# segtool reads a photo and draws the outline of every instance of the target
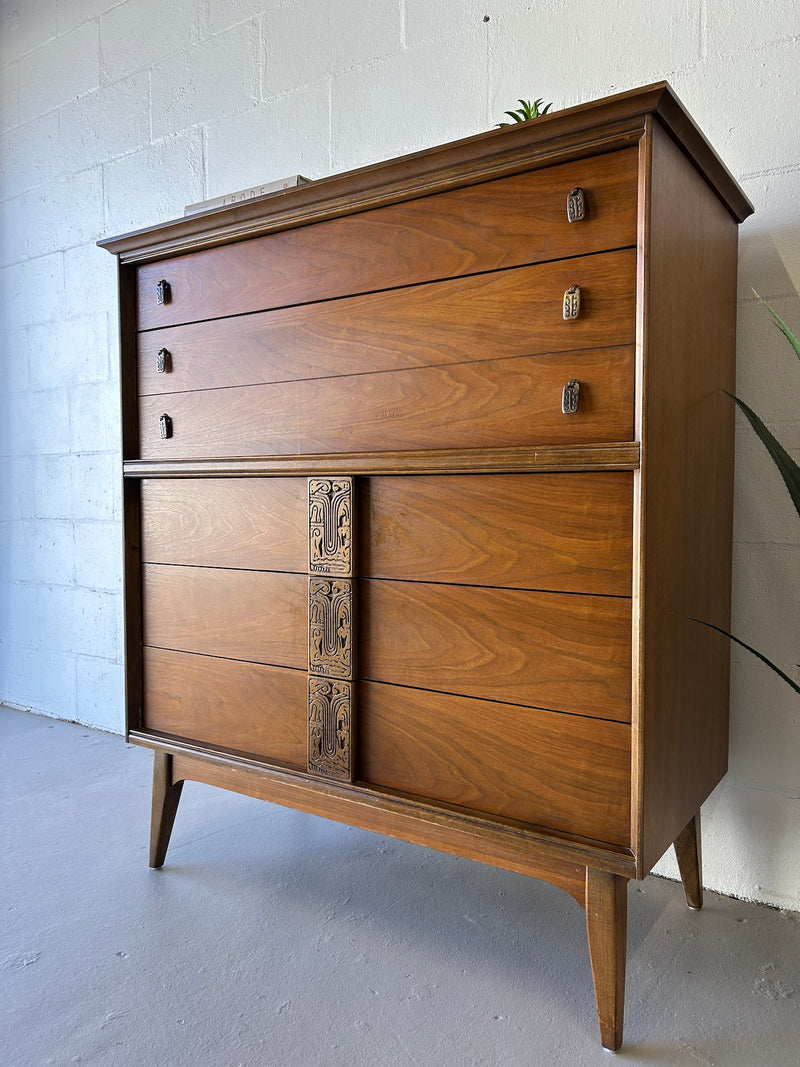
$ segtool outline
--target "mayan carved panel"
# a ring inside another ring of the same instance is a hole
[[[352,686],[350,682],[323,678],[309,675],[308,768],[310,772],[346,781],[352,780]]]
[[[350,679],[353,671],[353,637],[352,614],[353,584],[350,579],[334,579],[309,577],[309,671],[314,674]]]
[[[309,572],[345,577],[351,576],[353,563],[352,478],[309,478]]]
[[[353,478],[310,478],[308,483],[309,523],[308,636],[309,689],[308,720],[308,771],[340,780],[352,780],[353,679],[355,670],[353,552]]]

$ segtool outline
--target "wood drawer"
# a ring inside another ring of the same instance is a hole
[[[503,271],[238,317],[232,317],[141,333],[138,338],[138,389],[142,395],[209,389],[452,364],[635,343],[635,250],[625,250]],[[577,320],[563,320],[564,292],[575,284],[581,287],[581,308]]]
[[[631,720],[631,601],[626,598],[362,579],[358,584],[359,675],[362,679],[437,691],[626,722]]]
[[[359,723],[359,777],[371,784],[556,830],[625,846],[630,845],[630,728],[624,724],[555,713],[490,701],[422,692],[411,688],[364,683],[358,689]]]
[[[548,444],[582,444],[633,439],[633,348],[625,347],[584,351],[308,381],[142,397],[139,404],[140,454],[144,460],[169,460],[449,448],[509,447]],[[561,413],[562,389],[573,378],[581,381],[580,410],[572,416]],[[172,436],[164,440],[160,435],[161,415],[168,416]]]
[[[305,770],[307,745],[306,730],[307,677],[304,672],[155,648],[145,648],[143,658],[144,687],[143,691],[144,729],[285,764]]]
[[[143,562],[209,567],[305,573],[308,563],[308,491],[306,478],[171,479],[143,479],[141,486],[141,558]]]
[[[358,573],[364,577],[631,596],[633,475],[628,472],[570,473],[549,474],[370,477],[357,479],[355,512],[358,517]],[[302,573],[308,568],[308,491],[306,478],[257,478],[143,479],[141,486],[141,556],[142,562]]]
[[[137,326],[141,330],[297,304],[587,253],[636,245],[637,150],[630,149],[392,205],[138,267]],[[578,223],[567,222],[566,197],[576,185],[585,189],[587,216]],[[170,284],[170,301],[158,305],[154,289],[162,278]]]
[[[150,564],[142,566],[143,586],[143,637],[144,645],[305,670],[308,662],[307,579],[304,575]]]
[[[365,577],[627,596],[631,596],[633,478],[629,472],[556,473],[552,474],[375,477],[361,480],[358,498],[360,571]]]

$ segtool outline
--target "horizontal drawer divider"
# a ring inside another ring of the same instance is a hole
[[[202,477],[364,475],[510,473],[605,470],[636,470],[640,464],[640,444],[634,441],[583,445],[557,445],[515,448],[457,449],[315,454],[234,459],[187,460],[126,460],[123,465],[124,475],[129,478],[182,477]]]

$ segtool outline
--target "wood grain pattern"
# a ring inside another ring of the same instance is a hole
[[[579,595],[371,580],[358,582],[360,676],[366,679],[623,721],[630,721],[630,601],[624,598],[587,597]]]
[[[146,729],[213,746],[225,751],[239,752],[303,769],[306,762],[307,676],[304,672],[147,647],[144,651],[144,723]]]
[[[634,343],[635,255],[633,249],[422,285],[245,316],[198,323],[138,335],[139,392],[145,395],[306,379],[448,364]],[[565,323],[562,312],[564,291],[577,283],[581,288],[581,316]],[[157,372],[157,352],[169,350],[171,371]]]
[[[631,596],[632,474],[625,472],[577,472],[561,474],[366,478],[359,485],[361,572],[365,577]]]
[[[142,458],[153,460],[390,450],[504,447],[631,440],[633,411],[632,348],[610,348],[446,367],[281,384],[175,394],[168,397],[142,397],[140,403]],[[561,389],[573,377],[581,380],[581,409],[575,416],[565,416],[561,410]],[[168,441],[159,438],[159,416],[166,411],[172,419],[175,434]]]
[[[147,564],[143,566],[144,645],[306,670],[307,664],[307,579],[304,575]]]
[[[199,252],[139,268],[138,325],[143,329],[324,300],[349,294],[389,288],[632,245],[635,241],[636,150],[627,150],[452,191],[436,196],[363,212],[354,218],[332,220],[255,239],[210,253]],[[566,197],[574,186],[584,186],[588,202],[587,219],[577,225],[567,222]],[[169,304],[157,305],[154,290],[162,276],[171,282],[172,298]]]
[[[733,496],[734,406],[722,391],[735,389],[736,223],[662,129],[653,128],[650,204],[649,281],[641,302],[647,321],[644,404],[641,418],[642,470],[641,562],[637,562],[635,613],[641,660],[637,659],[637,790],[642,813],[638,850],[642,875],[649,871],[700,807],[726,770],[728,743],[729,641],[693,620],[702,619],[729,630]]]
[[[141,485],[141,530],[143,562],[212,567],[283,571],[302,573],[307,569],[308,544],[307,483],[306,478],[249,478],[215,479],[143,479]]]
[[[627,725],[454,696],[444,696],[407,688],[363,682],[359,686],[359,776],[366,782],[553,829],[621,845],[630,844],[630,730]]]

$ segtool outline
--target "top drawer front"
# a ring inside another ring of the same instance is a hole
[[[138,270],[137,321],[140,330],[250,312],[626,246],[636,244],[637,149],[629,149],[390,206],[141,266]],[[569,223],[566,208],[567,196],[575,186],[584,189],[587,213],[582,221]],[[169,284],[164,303],[159,303],[155,290],[162,279]]]

